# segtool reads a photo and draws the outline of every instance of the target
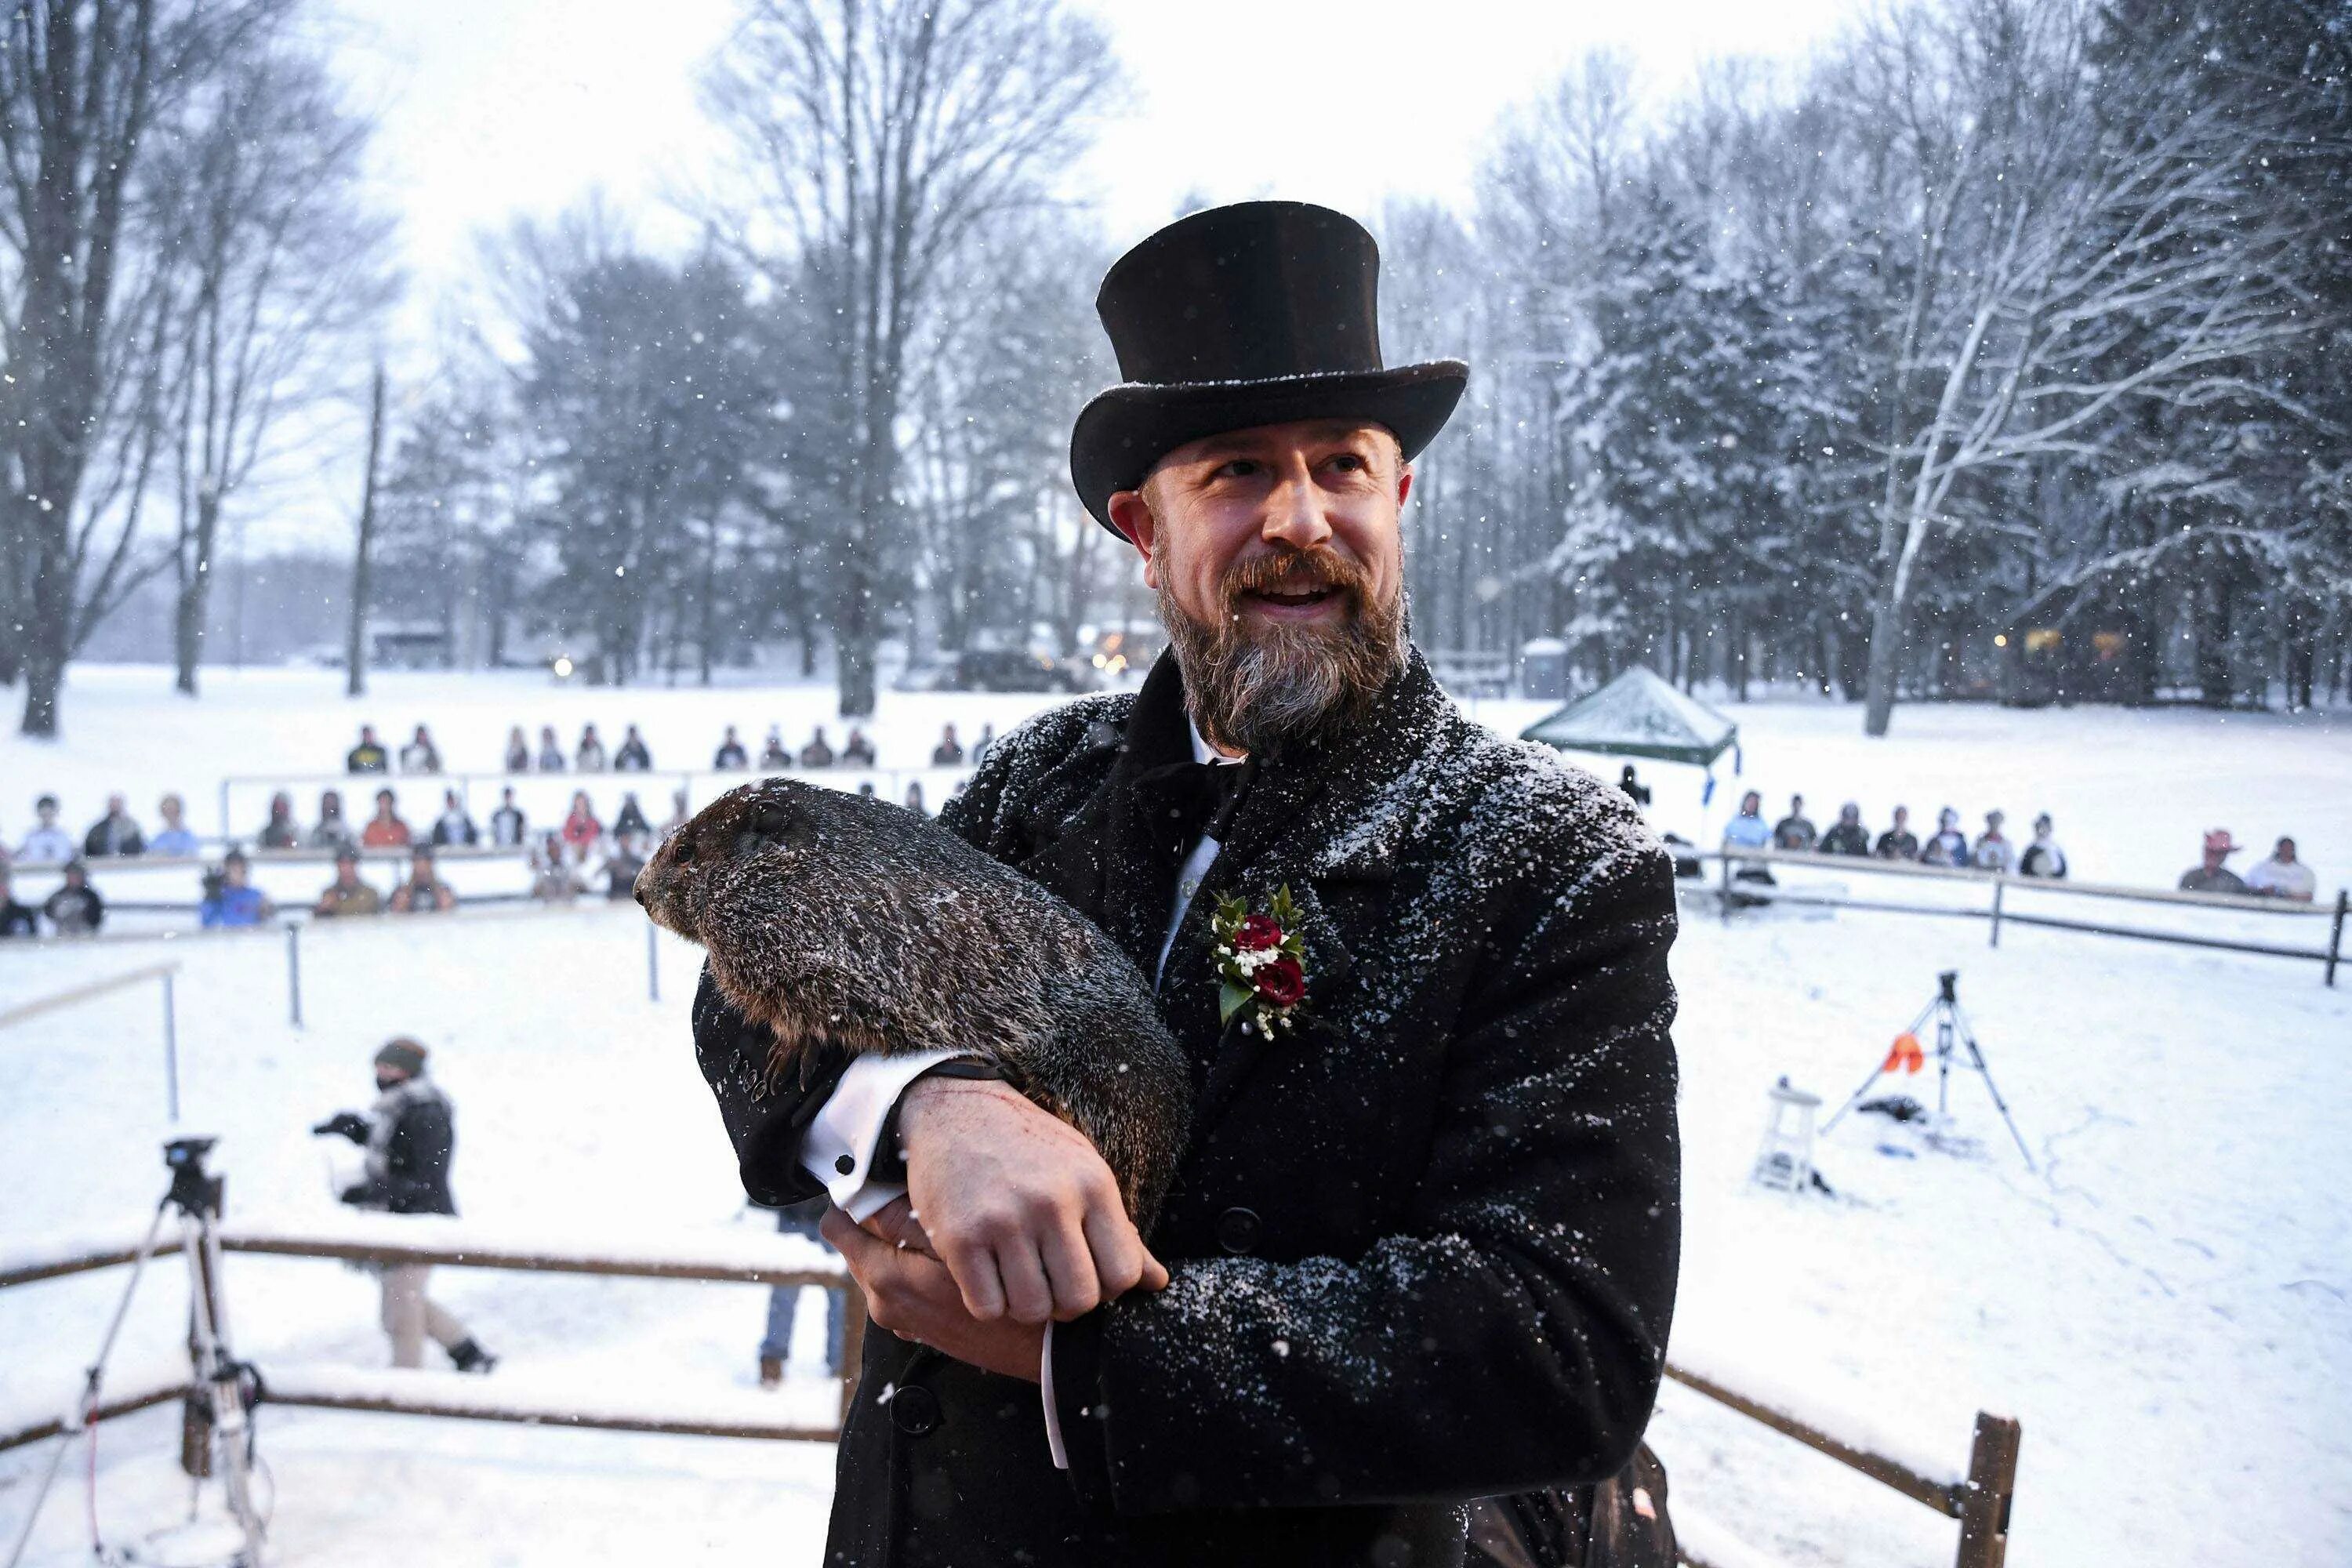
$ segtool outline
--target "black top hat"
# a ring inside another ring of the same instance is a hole
[[[1097,395],[1080,413],[1072,437],[1072,478],[1088,512],[1108,528],[1108,499],[1139,484],[1154,463],[1179,446],[1218,433],[1302,419],[1350,417],[1381,425],[1394,433],[1408,460],[1419,453],[1446,423],[1466,384],[1467,366],[1453,359],[1388,369],[1382,365],[1377,326],[1378,247],[1356,221],[1328,208],[1292,202],[1252,202],[1195,213],[1152,234],[1113,264],[1097,292],[1097,309],[1116,352],[1124,383]]]

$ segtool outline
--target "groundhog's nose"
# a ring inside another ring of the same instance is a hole
[[[651,909],[651,899],[650,867],[641,868],[632,880],[632,896],[638,904],[650,914]]]

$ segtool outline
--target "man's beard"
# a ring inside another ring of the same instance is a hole
[[[1181,670],[1192,718],[1206,739],[1256,755],[1277,753],[1286,745],[1324,735],[1357,718],[1405,665],[1407,647],[1402,584],[1378,600],[1364,567],[1327,548],[1245,558],[1228,569],[1218,585],[1218,616],[1209,624],[1196,619],[1179,604],[1164,578],[1158,593],[1160,613]],[[1304,592],[1328,586],[1344,598],[1348,614],[1337,623],[1244,622],[1244,595],[1262,591]]]

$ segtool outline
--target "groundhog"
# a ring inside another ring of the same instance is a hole
[[[731,1005],[774,1034],[771,1078],[792,1068],[810,1047],[826,1042],[856,1053],[899,1054],[941,1048],[998,1063],[1016,1088],[1089,1137],[1118,1180],[1131,1218],[1148,1234],[1183,1144],[1190,1110],[1189,1069],[1135,963],[1087,919],[1038,885],[920,816],[879,800],[782,778],[739,786],[704,809],[660,847],[635,880],[635,898],[657,924],[706,948],[712,982]]]

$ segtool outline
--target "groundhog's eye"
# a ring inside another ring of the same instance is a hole
[[[674,841],[671,853],[674,863],[681,865],[690,863],[694,858],[694,844],[690,835],[680,833]]]

